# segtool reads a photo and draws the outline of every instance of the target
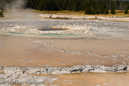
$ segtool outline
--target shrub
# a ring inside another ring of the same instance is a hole
[[[99,11],[97,10],[95,10],[95,14],[99,14]]]
[[[125,14],[128,14],[128,9],[125,9]]]
[[[104,12],[104,14],[109,14],[109,13],[108,9],[105,9]]]
[[[104,14],[104,8],[100,8],[99,10],[99,14]]]
[[[96,10],[92,7],[90,7],[85,10],[85,14],[98,14],[97,10]]]
[[[0,11],[0,17],[4,17],[3,11]]]
[[[111,9],[111,14],[115,14],[115,10],[113,9]]]
[[[85,14],[91,14],[92,12],[90,7],[88,7],[87,9],[86,7]]]

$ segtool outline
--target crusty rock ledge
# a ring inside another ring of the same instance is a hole
[[[75,65],[77,66],[67,67],[49,67],[45,68],[41,67],[28,67],[24,68],[16,67],[0,67],[0,71],[4,71],[4,74],[57,74],[72,73],[87,72],[101,72],[105,73],[112,72],[125,72],[129,71],[129,65],[115,65],[110,67],[101,65],[83,65],[85,66],[79,65]]]
[[[0,86],[12,86],[14,84],[27,85],[36,86],[34,85],[38,86],[36,85],[40,86],[39,85],[43,86],[47,86],[49,85],[45,85],[45,82],[49,83],[47,84],[51,84],[60,78],[57,78],[51,75],[47,76],[40,75],[41,74],[57,74],[72,73],[89,72],[105,72],[103,73],[108,72],[106,73],[111,72],[128,72],[129,70],[129,65],[115,65],[110,67],[101,65],[86,65],[82,66],[80,65],[76,65],[78,66],[66,67],[49,67],[45,68],[41,67],[28,67],[24,68],[16,67],[0,67]],[[38,76],[39,74],[40,76]]]

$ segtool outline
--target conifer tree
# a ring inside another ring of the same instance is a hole
[[[91,14],[92,12],[91,13],[91,8],[89,7],[87,7],[85,11],[85,14]]]
[[[125,11],[125,14],[128,14],[128,9],[126,7]]]
[[[113,5],[111,8],[111,14],[115,14],[115,9]]]
[[[3,11],[0,11],[0,17],[4,17]]]
[[[109,13],[108,9],[105,9],[104,12],[104,14],[109,14]]]

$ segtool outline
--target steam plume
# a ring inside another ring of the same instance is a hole
[[[14,19],[20,21],[18,20],[22,20],[25,22],[21,24],[23,24],[27,26],[35,27],[39,26],[40,22],[38,18],[35,17],[35,13],[32,13],[34,12],[30,9],[24,9],[26,2],[26,0],[14,0],[11,4],[7,4],[5,8],[9,13],[9,16],[13,17]]]

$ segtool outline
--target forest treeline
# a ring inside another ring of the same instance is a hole
[[[24,7],[31,8],[42,11],[44,10],[45,11],[58,11],[63,10],[78,11],[85,11],[86,14],[108,14],[110,9],[111,11],[112,12],[110,13],[115,14],[115,10],[125,10],[126,15],[127,14],[129,9],[129,0],[27,0],[26,6]],[[7,1],[7,3],[12,3],[10,2],[15,0],[0,0],[1,1]]]
[[[109,12],[110,9],[111,11],[112,12],[110,13],[115,14],[115,10],[125,10],[125,14],[129,13],[128,12],[129,6],[129,0],[28,0],[27,7],[28,7],[39,10],[50,11],[58,11],[63,10],[78,11],[85,11],[86,14],[108,14]]]

